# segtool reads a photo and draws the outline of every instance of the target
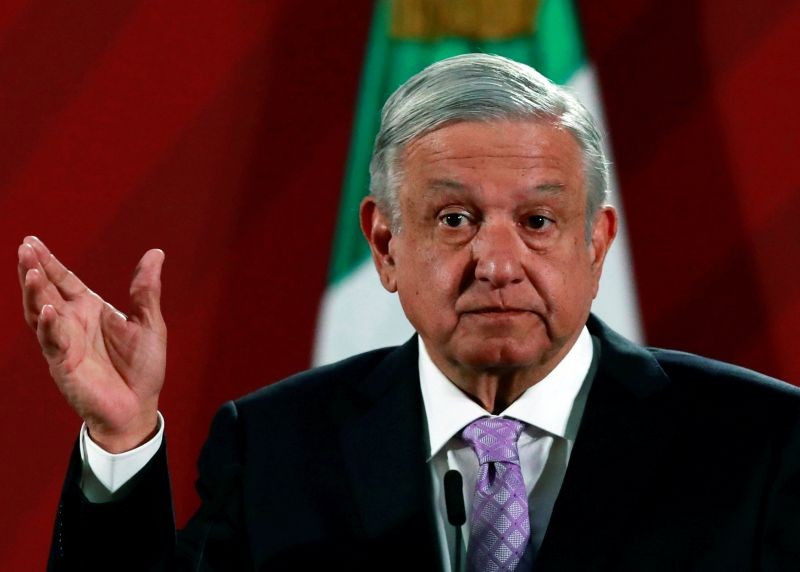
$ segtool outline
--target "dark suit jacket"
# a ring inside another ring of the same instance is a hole
[[[80,460],[74,451],[58,512],[50,561],[52,569],[192,569],[201,558],[203,570],[376,569],[439,570],[441,566],[434,527],[422,404],[418,379],[416,338],[398,348],[373,351],[330,366],[307,371],[220,408],[200,458],[198,488],[204,504],[186,528],[175,537],[164,448],[128,486],[123,500],[107,504],[89,504],[79,490]],[[798,389],[750,371],[687,354],[643,348],[623,339],[593,317],[588,324],[599,360],[567,472],[535,567],[537,572],[602,571],[800,571],[800,393]]]

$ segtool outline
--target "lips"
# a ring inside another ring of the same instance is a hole
[[[456,302],[454,309],[457,315],[463,316],[470,315],[490,317],[495,316],[511,316],[525,314],[545,315],[545,313],[540,300],[532,296],[508,296],[507,300],[500,296],[464,297]]]
[[[533,312],[529,309],[510,307],[499,307],[491,306],[489,307],[481,307],[473,309],[469,309],[461,312],[467,314],[498,314],[496,315],[526,313]]]

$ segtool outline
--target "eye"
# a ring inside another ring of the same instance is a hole
[[[526,221],[527,227],[536,230],[542,230],[550,226],[553,222],[552,220],[542,215],[532,215],[527,217]]]
[[[468,215],[461,213],[448,213],[441,216],[440,219],[441,222],[448,227],[453,228],[458,228],[463,226],[469,222]]]

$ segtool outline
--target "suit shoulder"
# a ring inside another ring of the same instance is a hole
[[[307,404],[311,401],[324,400],[333,393],[341,391],[348,386],[365,378],[372,371],[396,348],[389,347],[358,354],[334,363],[305,370],[273,383],[235,400],[236,407],[240,412],[265,406],[278,407],[295,404],[300,400]]]
[[[395,348],[382,348],[354,356],[336,363],[306,370],[261,388],[228,404],[239,448],[239,458],[243,460],[289,454],[287,449],[292,449],[292,455],[310,459],[316,455],[329,453],[328,439],[320,439],[320,435],[330,434],[342,418],[359,406],[363,388],[381,376],[377,373],[396,351]]]
[[[696,389],[707,388],[711,390],[719,389],[729,394],[742,394],[753,397],[772,398],[790,402],[800,406],[800,388],[747,368],[685,352],[655,348],[647,348],[650,353],[673,382],[689,384]]]

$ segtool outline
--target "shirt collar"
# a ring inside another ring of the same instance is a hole
[[[547,376],[526,391],[499,415],[506,417],[512,417],[557,436],[569,439],[576,437],[567,433],[567,424],[576,397],[589,371],[593,355],[593,345],[588,330],[584,327],[575,343],[565,356]],[[469,398],[438,369],[429,356],[422,338],[418,336],[419,352],[419,374],[428,430],[431,458],[435,455],[442,447],[466,425],[477,419],[488,415],[487,411]]]

